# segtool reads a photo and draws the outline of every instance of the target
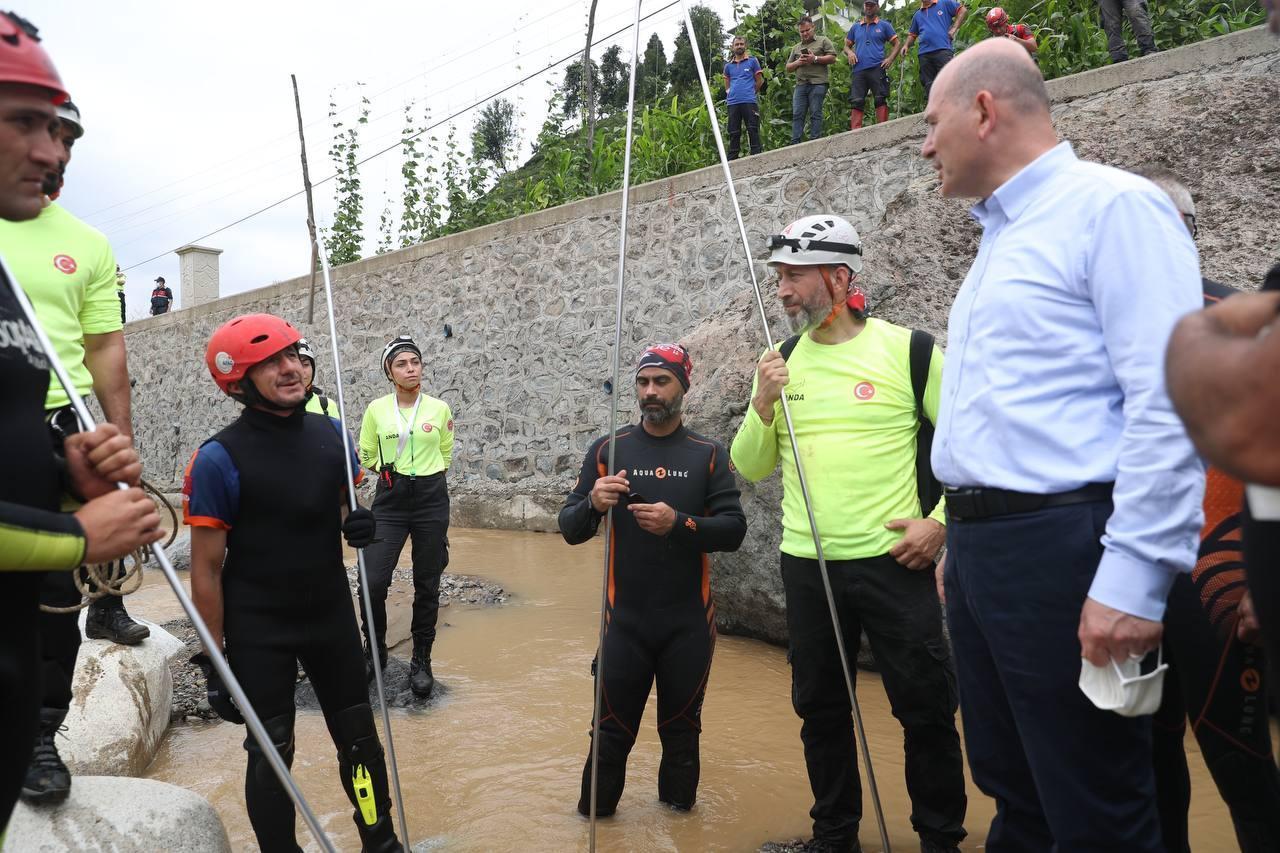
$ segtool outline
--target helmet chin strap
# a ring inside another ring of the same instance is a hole
[[[843,295],[837,294],[837,285],[832,281],[828,265],[819,266],[820,273],[833,301],[832,309],[825,319],[818,324],[817,329],[826,330],[842,314],[847,310],[847,293]]]

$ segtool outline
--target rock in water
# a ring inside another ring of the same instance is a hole
[[[65,723],[68,730],[57,741],[60,754],[75,775],[139,776],[150,763],[170,720],[172,689],[170,662],[186,651],[182,643],[158,625],[141,620],[150,627],[151,636],[136,646],[123,646],[104,640],[84,640],[78,656],[73,683],[73,698]]]
[[[145,779],[90,776],[76,776],[69,799],[59,805],[32,807],[20,801],[8,826],[5,850],[29,853],[62,853],[66,851],[107,850],[117,853],[150,853],[162,850],[171,853],[230,853],[231,847],[221,821],[213,807],[202,797],[181,787]]]
[[[432,694],[428,699],[422,699],[414,695],[409,685],[409,665],[407,660],[391,654],[383,671],[385,689],[389,707],[416,710],[424,710],[435,706],[441,699],[449,694],[450,688],[437,677]],[[314,690],[309,680],[301,680],[295,689],[295,703],[300,710],[319,710],[320,706]],[[380,708],[377,697],[377,686],[371,681],[368,686],[370,705],[376,710]]]

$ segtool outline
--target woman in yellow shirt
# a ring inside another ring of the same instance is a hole
[[[414,595],[411,629],[414,644],[410,667],[410,687],[418,697],[429,697],[435,684],[430,661],[437,620],[440,578],[448,560],[449,502],[446,477],[452,454],[454,427],[450,406],[421,390],[422,366],[421,351],[411,337],[402,334],[387,344],[382,357],[383,372],[393,384],[394,392],[371,402],[365,412],[360,433],[360,463],[379,474],[372,508],[381,538],[365,550],[374,626],[365,625],[366,651],[372,672],[371,652],[375,647],[386,665],[386,600],[392,573],[407,538],[412,540]]]

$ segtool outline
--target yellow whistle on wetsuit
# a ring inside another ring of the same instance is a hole
[[[371,779],[364,765],[355,765],[352,772],[352,787],[364,823],[369,826],[373,826],[377,821],[377,808]]]

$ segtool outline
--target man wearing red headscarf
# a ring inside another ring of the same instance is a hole
[[[693,366],[686,350],[677,344],[647,347],[636,365],[635,388],[642,416],[640,424],[625,426],[615,434],[614,474],[609,474],[609,436],[598,437],[588,450],[580,474],[559,515],[559,527],[568,544],[582,544],[594,537],[605,514],[612,514],[605,638],[598,657],[603,681],[596,816],[612,816],[623,791],[627,758],[635,740],[652,683],[657,682],[657,729],[663,747],[658,782],[659,800],[684,811],[694,806],[699,775],[700,715],[716,637],[715,610],[709,587],[710,551],[736,551],[746,534],[746,520],[725,447],[688,429],[682,423],[682,407]],[[579,813],[590,814],[591,759],[584,767]]]

